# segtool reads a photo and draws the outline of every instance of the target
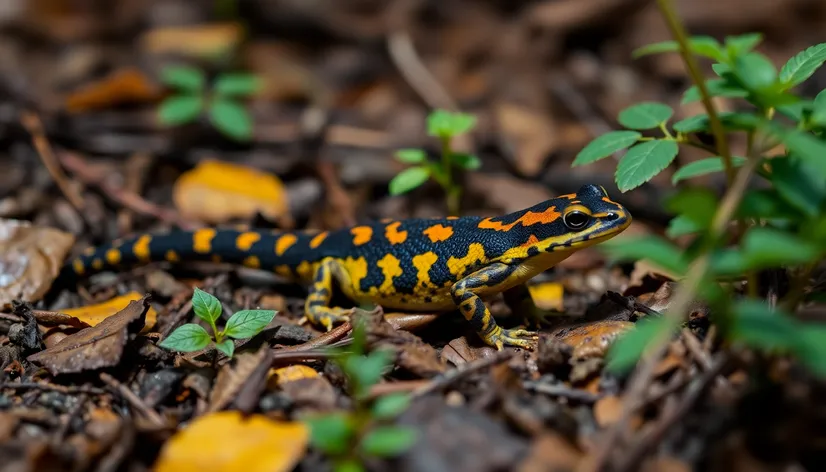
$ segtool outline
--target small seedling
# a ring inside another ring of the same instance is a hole
[[[336,472],[357,472],[365,470],[362,464],[365,457],[384,458],[394,457],[409,449],[417,439],[417,433],[412,428],[389,424],[407,408],[410,402],[409,395],[402,393],[385,395],[373,400],[368,399],[370,388],[380,380],[384,370],[392,363],[388,351],[376,350],[365,356],[364,351],[365,336],[363,327],[357,324],[353,332],[354,339],[349,351],[337,350],[333,360],[343,372],[347,380],[348,391],[354,401],[354,408],[350,411],[332,413],[306,419],[311,431],[312,446],[329,456]]]
[[[158,112],[159,121],[165,126],[177,126],[195,121],[205,110],[213,126],[228,137],[241,141],[249,140],[252,135],[253,126],[250,114],[238,99],[252,95],[258,91],[261,85],[259,79],[254,75],[246,73],[226,73],[218,76],[211,87],[207,87],[207,80],[204,72],[196,68],[185,66],[167,68],[162,71],[161,80],[169,86],[177,90],[177,93],[167,98],[160,106]]]
[[[212,336],[202,326],[192,323],[185,324],[179,327],[163,340],[158,346],[181,352],[195,352],[206,348],[213,342],[217,349],[231,359],[234,352],[234,343],[231,339],[246,339],[251,338],[261,332],[274,318],[276,311],[272,310],[244,310],[234,313],[227,322],[223,330],[218,329],[216,323],[222,313],[222,305],[216,297],[196,287],[192,299],[192,307],[197,316],[208,323],[212,331]]]
[[[455,152],[452,147],[452,140],[457,136],[470,131],[476,124],[476,119],[473,115],[462,113],[453,113],[443,110],[435,110],[427,117],[427,129],[428,135],[439,139],[441,146],[441,162],[430,161],[425,150],[416,148],[398,150],[395,157],[401,162],[415,165],[394,176],[389,185],[389,190],[392,195],[399,195],[410,191],[420,186],[432,178],[446,191],[448,210],[456,216],[460,211],[459,205],[461,194],[461,187],[455,184],[453,177],[453,167],[467,171],[479,169],[481,163],[477,156],[470,154]]]

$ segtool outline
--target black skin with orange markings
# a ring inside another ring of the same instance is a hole
[[[534,317],[536,311],[525,285],[529,279],[579,250],[619,234],[630,224],[631,217],[622,206],[610,200],[602,187],[586,184],[575,194],[563,195],[518,212],[487,218],[471,216],[458,218],[382,221],[329,232],[212,229],[137,236],[107,244],[66,264],[62,276],[72,278],[98,271],[154,261],[186,262],[195,260],[228,262],[272,271],[312,287],[304,308],[309,319],[328,328],[345,319],[350,310],[328,306],[334,286],[338,285],[355,302],[372,302],[387,308],[409,311],[460,311],[486,343],[500,349],[505,345],[530,347],[535,335],[525,329],[506,330],[499,327],[489,314],[483,299],[500,292],[529,317]],[[574,210],[587,217],[579,228]]]

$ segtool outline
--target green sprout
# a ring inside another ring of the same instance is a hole
[[[217,350],[223,353],[229,358],[233,357],[235,345],[232,339],[246,339],[251,338],[261,332],[274,318],[276,311],[270,310],[244,310],[234,313],[227,322],[223,330],[217,328],[216,321],[220,318],[223,309],[219,299],[201,289],[195,288],[192,299],[192,306],[196,316],[208,323],[212,331],[212,336],[202,326],[192,323],[181,325],[162,341],[159,346],[166,349],[182,352],[195,352],[206,348],[213,342]]]
[[[441,145],[441,159],[440,163],[430,161],[425,150],[416,148],[398,150],[395,157],[401,162],[415,165],[401,172],[393,178],[389,184],[389,190],[392,195],[399,195],[410,191],[420,186],[431,178],[441,186],[446,192],[448,209],[451,214],[458,215],[460,209],[461,187],[455,183],[453,176],[453,167],[467,171],[479,169],[481,163],[477,156],[470,154],[455,152],[452,147],[452,140],[457,136],[470,131],[476,125],[476,119],[473,115],[462,113],[453,113],[443,110],[435,110],[427,117],[427,131],[429,136],[438,138]]]
[[[206,110],[209,119],[213,126],[229,138],[241,141],[249,140],[252,136],[253,128],[252,117],[238,99],[255,94],[261,87],[260,80],[254,75],[246,73],[226,73],[218,76],[211,87],[207,88],[207,80],[204,72],[196,68],[185,66],[165,68],[161,74],[162,82],[177,90],[177,93],[167,98],[160,106],[158,112],[159,121],[166,126],[177,126],[195,121]]]

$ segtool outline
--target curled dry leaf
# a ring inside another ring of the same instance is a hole
[[[269,376],[268,383],[269,388],[282,385],[286,383],[302,379],[318,377],[318,372],[310,367],[301,364],[278,368],[271,368],[267,376]]]
[[[303,423],[275,421],[258,414],[247,416],[237,411],[222,411],[201,416],[175,435],[166,443],[154,468],[155,472],[206,472],[235,470],[249,472],[285,472],[292,471],[305,452],[309,438],[309,430]]]
[[[101,303],[75,308],[63,309],[64,314],[79,320],[89,326],[96,326],[107,318],[124,309],[131,301],[139,301],[143,296],[139,293],[133,291]],[[150,306],[146,314],[145,325],[142,332],[147,332],[154,326],[157,320],[157,312]]]
[[[234,362],[225,364],[218,374],[215,385],[210,394],[208,411],[217,411],[222,409],[231,403],[236,397],[247,381],[251,380],[252,375],[265,358],[266,354],[266,348],[254,352],[238,354],[234,358]]]
[[[558,332],[559,339],[573,348],[572,358],[579,359],[597,357],[603,357],[612,343],[622,334],[633,327],[635,323],[624,321],[601,321],[575,327],[563,329]]]
[[[246,167],[215,160],[206,160],[199,163],[197,167],[181,175],[174,185],[173,196],[176,207],[185,218],[203,221],[214,224],[224,223],[236,219],[247,219],[259,214],[272,221],[286,215],[289,209],[287,192],[278,176]]]
[[[0,307],[8,307],[15,298],[31,302],[37,301],[47,293],[59,272],[65,257],[75,240],[73,235],[52,228],[35,226],[23,221],[4,219],[0,219]]]
[[[100,80],[86,85],[80,89],[68,95],[65,104],[68,113],[77,113],[113,107],[119,105],[133,103],[153,103],[161,98],[162,93],[159,87],[154,83],[141,71],[135,68],[130,67],[116,71]]]
[[[95,326],[87,328],[68,336],[55,345],[27,357],[29,361],[44,367],[53,375],[64,373],[74,373],[116,365],[120,360],[129,335],[138,333],[144,326],[146,313],[149,308],[148,295],[139,300],[133,300],[122,310],[116,314],[105,319]]]

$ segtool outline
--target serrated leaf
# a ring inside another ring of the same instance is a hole
[[[350,437],[354,434],[353,428],[353,424],[349,416],[343,413],[332,413],[325,415],[306,419],[305,421],[310,428],[311,436],[311,442],[314,447],[328,454],[335,455],[341,454],[347,451]]]
[[[407,427],[397,426],[381,426],[373,429],[367,433],[361,442],[361,449],[369,455],[384,458],[397,456],[410,448],[416,441],[418,437],[416,430]]]
[[[688,262],[682,250],[670,242],[658,236],[639,236],[607,241],[598,247],[613,259],[620,261],[631,261],[646,260],[676,275],[683,275],[687,271]]]
[[[639,103],[631,106],[621,111],[618,116],[618,122],[627,128],[639,130],[643,130],[655,128],[668,120],[674,113],[671,107],[663,103],[647,101]]]
[[[273,319],[276,313],[274,310],[242,310],[233,314],[227,322],[224,333],[227,336],[237,339],[243,339],[250,338],[256,335],[268,325]]]
[[[412,164],[417,164],[422,163],[427,161],[427,154],[423,149],[402,149],[398,150],[395,154],[396,159],[403,163]]]
[[[821,43],[812,46],[800,52],[788,60],[781,69],[779,74],[779,78],[781,82],[791,87],[798,85],[806,80],[814,74],[826,61],[826,43]]]
[[[180,90],[196,94],[202,91],[206,82],[206,78],[203,72],[196,68],[187,66],[165,67],[160,73],[160,81],[167,85],[180,89]]]
[[[620,190],[624,192],[637,187],[648,181],[670,165],[678,153],[678,146],[676,142],[671,140],[656,140],[638,144],[630,148],[626,154],[620,161],[616,169],[615,180]]]
[[[189,323],[179,327],[159,343],[160,347],[181,352],[193,352],[198,351],[207,347],[211,341],[211,337],[203,327],[199,325]]]
[[[192,298],[192,306],[195,313],[199,318],[211,324],[218,320],[222,312],[222,306],[219,300],[212,295],[196,287],[194,290]]]
[[[675,184],[682,180],[717,172],[721,172],[725,169],[722,157],[715,156],[694,161],[682,167],[676,171],[672,177],[672,184]],[[740,167],[748,160],[744,157],[736,156],[731,157],[733,167]]]
[[[748,89],[752,91],[762,91],[772,86],[775,82],[777,78],[777,71],[773,63],[765,56],[759,53],[753,52],[736,57],[735,62],[735,73],[738,80]]]
[[[215,83],[214,89],[215,93],[225,96],[246,96],[253,95],[261,89],[262,85],[262,81],[256,76],[252,74],[230,73],[219,76]]]
[[[182,95],[171,97],[163,101],[159,107],[158,112],[158,119],[161,124],[169,126],[174,126],[194,121],[202,111],[204,102],[201,96],[193,95],[194,96]]]
[[[463,153],[452,153],[451,156],[451,160],[454,165],[459,168],[466,170],[478,170],[481,166],[481,161],[476,155]]]
[[[391,180],[389,184],[389,191],[391,195],[399,195],[410,191],[426,182],[430,176],[430,170],[425,167],[412,167],[402,171]]]
[[[674,329],[673,323],[669,317],[649,317],[643,318],[635,324],[634,328],[622,334],[609,349],[606,358],[606,369],[615,373],[622,374],[631,370],[649,347],[654,340]]]
[[[253,128],[252,118],[242,104],[236,102],[228,99],[221,98],[217,98],[210,104],[209,116],[214,126],[228,137],[241,141],[249,140],[252,136]]]
[[[758,126],[760,121],[758,117],[748,113],[728,112],[719,112],[718,116],[722,124],[729,130],[750,130]],[[673,127],[676,131],[684,133],[691,133],[710,130],[710,120],[707,114],[703,113],[682,120],[674,123]]]
[[[395,393],[379,397],[374,403],[372,407],[372,413],[374,418],[381,419],[388,419],[396,417],[408,408],[411,400],[410,395],[403,393]]]
[[[235,345],[233,341],[229,339],[226,339],[220,343],[215,346],[221,352],[225,354],[228,358],[232,358],[234,353]]]
[[[694,36],[689,39],[689,48],[693,53],[719,61],[724,59],[720,43],[715,38],[707,36]],[[679,52],[679,45],[674,39],[646,45],[633,51],[632,57],[637,58],[647,55],[669,52]]]
[[[576,166],[588,164],[599,160],[609,156],[616,152],[627,148],[636,142],[642,135],[635,131],[622,130],[608,132],[596,138],[586,145],[576,156],[572,166]]]

